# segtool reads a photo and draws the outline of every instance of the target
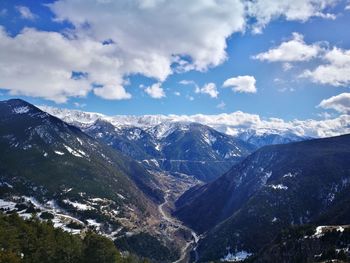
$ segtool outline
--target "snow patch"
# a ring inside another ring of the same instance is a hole
[[[64,155],[64,153],[59,151],[53,151],[58,155]]]
[[[21,106],[23,107],[18,107],[13,109],[13,112],[17,114],[24,114],[28,112],[30,111],[28,110],[30,110],[28,106]]]
[[[66,145],[63,146],[67,149],[68,152],[77,157],[78,157],[82,158],[83,156],[79,153],[68,146]]]
[[[77,137],[77,141],[81,144],[79,145],[83,145],[83,144],[82,140]]]
[[[288,173],[284,175],[283,174],[283,178],[289,178],[287,177],[291,178],[294,178],[295,176],[295,174],[293,174],[290,172]]]
[[[123,200],[127,199],[122,195],[118,193],[118,195],[117,193],[118,197],[122,199]]]
[[[267,185],[271,188],[277,190],[287,190],[288,188],[289,187],[282,185],[284,184],[278,184],[276,185]]]
[[[77,202],[74,202],[67,199],[63,200],[64,203],[72,205],[72,206],[78,210],[84,211],[89,210],[94,210],[94,208],[88,205]]]
[[[228,252],[228,254],[219,261],[226,262],[238,262],[243,261],[252,255],[253,254],[246,251],[242,250],[242,251],[237,252],[234,254],[230,252]]]
[[[15,207],[16,203],[9,201],[3,200],[5,199],[0,199],[0,209],[6,209],[13,210]]]

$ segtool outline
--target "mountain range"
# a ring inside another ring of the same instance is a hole
[[[37,107],[19,99],[0,101],[0,210],[4,213],[17,213],[24,219],[36,216],[42,220],[52,220],[53,225],[71,233],[84,235],[88,230],[92,230],[113,240],[119,248],[155,262],[178,262],[242,261],[258,263],[267,262],[320,262],[333,259],[347,261],[350,257],[349,223],[350,219],[350,135],[318,139],[314,139],[289,132],[247,129],[232,135],[214,127],[172,116],[117,116],[111,117],[100,114],[45,107]]]
[[[270,131],[246,130],[241,132],[234,136],[220,131],[226,130],[222,124],[218,130],[206,125],[197,123],[180,116],[151,115],[137,116],[107,116],[100,114],[42,106],[41,109],[69,123],[78,127],[91,136],[102,141],[132,158],[141,161],[145,165],[153,169],[159,169],[171,172],[192,175],[201,181],[208,182],[213,180],[227,171],[234,164],[238,162],[258,148],[264,145],[286,143],[308,139],[310,137],[299,136],[295,134],[282,132],[280,134],[274,129]]]

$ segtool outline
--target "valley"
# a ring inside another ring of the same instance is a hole
[[[22,100],[0,101],[0,210],[6,214],[16,213],[23,219],[37,218],[43,222],[52,222],[53,226],[71,234],[83,236],[92,231],[111,240],[122,253],[159,263],[209,262],[215,260],[230,262],[259,262],[261,256],[270,260],[269,253],[283,253],[281,238],[296,246],[302,246],[305,256],[310,257],[321,250],[312,246],[318,246],[325,250],[334,245],[338,251],[348,254],[347,237],[350,212],[348,204],[350,181],[348,164],[350,144],[349,135],[312,140],[290,135],[286,137],[274,133],[256,136],[246,132],[236,136],[227,135],[208,126],[196,123],[143,118],[137,118],[131,121],[121,117],[113,118],[81,112],[63,112],[57,109],[46,112]],[[330,235],[345,241],[340,242],[318,241],[318,237],[310,233],[330,224]],[[301,232],[310,237],[302,242],[285,235],[285,230],[298,236]]]
[[[350,263],[350,0],[52,0],[0,0],[0,263]]]

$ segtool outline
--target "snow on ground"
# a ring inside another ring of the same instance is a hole
[[[13,112],[17,114],[23,114],[28,112],[29,111],[29,107],[27,106],[23,106],[21,107],[17,107],[13,109]]]
[[[80,144],[80,145],[84,145],[83,144],[82,140],[77,137],[77,139]]]
[[[101,223],[98,223],[95,219],[89,219],[85,220],[87,221],[89,226],[92,226],[96,228],[97,231],[100,227],[101,225]]]
[[[288,173],[284,175],[283,174],[283,178],[287,178],[288,177],[292,178],[295,177],[296,174],[294,174],[290,172]]]
[[[122,195],[118,193],[118,195],[117,193],[118,197],[122,199],[123,200],[127,199]]]
[[[74,202],[67,199],[66,199],[62,201],[64,202],[64,203],[72,205],[72,206],[78,210],[86,211],[87,210],[92,210],[96,209],[88,205],[77,202]]]
[[[79,158],[84,157],[76,151],[69,147],[70,146],[65,145],[64,146],[67,150],[68,152],[77,157],[81,157]]]
[[[287,190],[288,188],[289,187],[282,185],[284,184],[280,184],[274,185],[273,184],[268,186],[271,188],[277,190]]]
[[[10,184],[6,182],[0,182],[0,186],[5,186],[9,188],[13,188],[14,187]]]
[[[334,230],[339,232],[343,232],[345,229],[350,227],[350,225],[345,225],[339,226],[341,225],[337,225],[335,226],[319,226],[317,227],[315,232],[311,237],[315,238],[319,238],[323,236],[326,232],[334,231]]]
[[[11,210],[15,208],[16,203],[9,201],[5,201],[7,200],[0,199],[0,209],[7,209]]]
[[[226,159],[228,159],[232,157],[240,157],[241,155],[236,153],[235,151],[231,151],[227,153],[226,153],[224,157]]]
[[[204,132],[202,139],[203,137],[204,143],[205,141],[208,145],[212,146],[216,141],[216,137],[211,134],[210,132],[206,132],[205,134]]]
[[[234,254],[230,252],[223,258],[219,261],[226,262],[238,262],[242,261],[246,259],[253,254],[243,250],[242,251],[237,252]]]
[[[58,155],[64,155],[64,153],[59,151],[53,151]]]
[[[130,141],[131,140],[139,140],[141,137],[141,131],[140,129],[136,129],[132,131],[129,131],[129,135],[128,133],[127,137]]]

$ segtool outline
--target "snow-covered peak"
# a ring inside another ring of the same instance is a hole
[[[98,113],[79,111],[81,110],[74,110],[57,108],[49,106],[37,106],[37,107],[46,112],[68,123],[72,124],[76,124],[80,123],[85,125],[92,124],[99,119],[102,118],[106,117],[105,115]]]
[[[140,116],[132,115],[123,115],[109,116],[98,113],[88,112],[77,110],[62,109],[46,106],[39,106],[39,108],[71,124],[84,126],[93,124],[96,120],[100,119],[108,122],[117,127],[131,126],[146,129],[153,128],[162,124],[157,130],[159,130],[158,136],[163,136],[166,130],[172,127],[173,123],[199,123],[208,126],[226,134],[241,137],[244,141],[244,137],[261,136],[272,134],[280,135],[284,137],[324,137],[334,136],[342,134],[350,133],[350,115],[342,115],[334,119],[318,120],[295,120],[287,122],[277,118],[261,119],[259,115],[251,114],[238,111],[231,113],[224,113],[216,115],[206,115],[202,114],[190,115],[144,115]]]

